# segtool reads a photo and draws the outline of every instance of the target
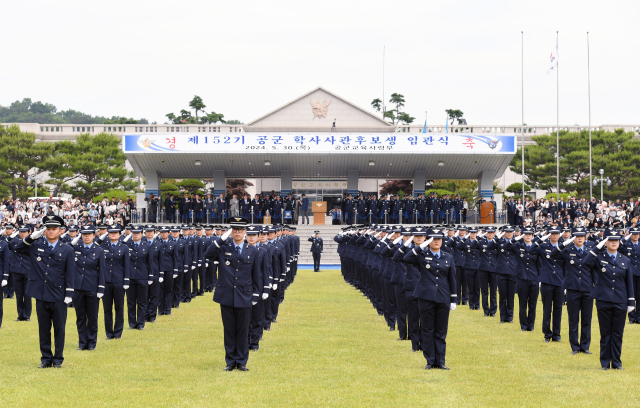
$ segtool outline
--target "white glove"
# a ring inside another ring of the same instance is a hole
[[[0,230],[0,236],[4,234],[6,230],[6,228],[2,228],[4,229]]]
[[[13,233],[10,237],[11,238],[13,238],[19,234],[19,231],[17,231]]]
[[[130,234],[126,236],[123,240],[123,242],[126,242],[131,238],[132,234]]]
[[[192,270],[196,270],[194,269],[197,267],[193,266],[191,268]]]
[[[547,234],[547,235],[541,237],[540,240],[544,242],[545,241],[549,238],[551,234]]]
[[[105,233],[99,237],[100,239],[100,240],[104,241],[108,234],[108,232]]]
[[[627,309],[627,313],[629,313],[635,309],[635,307],[633,306],[628,306]]]
[[[231,227],[230,229],[221,236],[221,240],[223,241],[227,241],[225,240],[231,235],[232,231]]]
[[[208,262],[204,265],[208,268],[209,264]]]
[[[290,267],[287,267],[287,272],[291,271],[290,270]]]
[[[174,279],[177,278],[178,275],[177,274],[173,274],[173,277]]]
[[[381,231],[379,232],[373,236],[375,237],[373,238],[377,238],[382,232]]]
[[[152,285],[153,281],[149,280],[148,283],[149,286]]]
[[[71,242],[72,247],[74,245],[76,245],[80,238],[80,235],[76,236]]]
[[[393,241],[393,245],[397,245],[402,239],[403,237],[401,236],[397,238]]]
[[[562,244],[563,247],[567,246],[573,242],[575,240],[576,236],[574,236],[569,239],[565,240]]]
[[[265,300],[269,297],[269,294],[267,293],[263,293],[262,295],[262,299]]]
[[[60,236],[60,238],[64,238],[68,233],[68,231],[66,232]],[[3,229],[1,232],[0,230],[0,236],[4,231]]]
[[[411,236],[410,239],[407,240],[404,244],[404,246],[408,248],[412,243],[412,239],[413,241],[414,236]]]
[[[186,269],[185,268],[184,273],[187,273],[188,271],[188,269]]]
[[[433,240],[433,238],[429,238],[429,239],[425,241],[425,242],[420,245],[420,247],[423,251]]]
[[[273,284],[273,289],[276,290],[277,290],[278,286],[278,284]]]
[[[566,295],[567,291],[567,289],[564,289],[564,295]]]
[[[72,298],[70,297],[65,297],[64,299],[64,303],[67,304],[68,304],[72,302]]]
[[[463,240],[465,240],[469,238],[470,237],[470,233],[467,233],[463,238]]]
[[[123,285],[123,289],[127,290],[128,288],[129,290],[129,285]]]
[[[258,302],[252,301],[252,305],[256,305],[257,303]]]
[[[218,265],[220,263],[218,261],[214,261],[214,265]]]
[[[97,293],[97,298],[99,299],[103,297],[105,295],[102,293]]]
[[[450,306],[450,310],[453,311],[456,309],[456,303],[451,303]]]
[[[518,241],[522,239],[524,236],[524,234],[520,235],[514,238],[514,241]]]
[[[486,235],[486,233],[478,233],[477,236],[477,238],[480,238]]]
[[[36,240],[44,234],[44,228],[37,231],[35,231],[31,234],[31,238],[35,240]]]
[[[604,247],[608,239],[608,237],[605,237],[601,242],[596,245],[596,246],[598,249],[602,249],[602,247]]]
[[[539,282],[539,288],[541,288],[541,282]]]
[[[159,236],[159,232],[158,232],[154,234],[153,239],[154,240]]]
[[[163,277],[160,277],[159,279],[159,283],[163,283],[164,280]]]
[[[197,263],[199,264],[196,266],[201,267],[201,263]]]
[[[1,287],[5,287],[8,283],[8,281],[6,280],[2,280],[1,285]]]

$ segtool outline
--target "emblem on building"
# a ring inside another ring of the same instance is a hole
[[[310,102],[312,106],[312,110],[314,115],[313,119],[317,118],[315,117],[322,118],[326,118],[328,111],[328,107],[331,103],[331,101],[315,102],[311,100],[310,101]]]

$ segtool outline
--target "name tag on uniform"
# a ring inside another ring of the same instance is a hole
[[[38,248],[38,251],[43,252],[44,252],[44,249]]]
[[[609,263],[605,261],[601,261],[602,264],[607,264]]]
[[[431,260],[433,259],[429,257],[425,257],[426,260]]]
[[[568,254],[573,257],[577,256],[577,254]]]
[[[225,252],[225,255],[230,256],[233,254],[227,252],[226,254]]]

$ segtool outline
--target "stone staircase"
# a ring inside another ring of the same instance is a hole
[[[343,226],[339,225],[331,225],[332,217],[326,217],[326,225],[313,225],[313,216],[309,218],[312,224],[296,225],[296,235],[300,237],[300,255],[298,261],[298,265],[313,265],[313,259],[311,251],[310,253],[311,243],[307,239],[314,235],[314,231],[320,231],[320,236],[323,240],[323,253],[321,259],[321,265],[340,265],[340,259],[337,252],[338,244],[333,240],[334,236],[340,232]]]

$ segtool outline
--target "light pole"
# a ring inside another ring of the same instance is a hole
[[[39,169],[35,168],[35,172],[33,176],[28,176],[28,180],[31,181],[32,179],[35,183],[35,189],[34,193],[35,197],[38,197],[37,191],[38,187],[38,180],[43,181],[44,179],[38,177],[38,170]]]
[[[605,180],[604,176],[604,169],[599,169],[600,177],[601,178],[597,178],[597,177],[593,179],[593,185],[596,187],[599,181],[601,185],[601,204],[603,201],[603,183],[606,182],[607,186],[611,186],[611,181],[608,176]]]

